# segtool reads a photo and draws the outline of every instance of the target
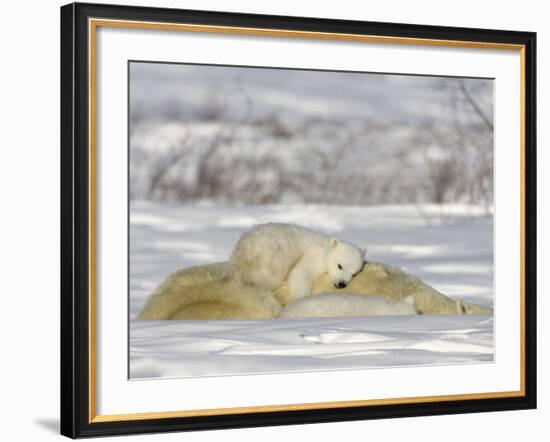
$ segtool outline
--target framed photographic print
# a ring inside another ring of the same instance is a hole
[[[228,428],[536,408],[536,197],[535,82],[535,33],[107,5],[72,4],[61,7],[61,433],[73,437]]]

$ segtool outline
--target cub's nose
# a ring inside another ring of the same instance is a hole
[[[339,281],[336,286],[338,288],[345,288],[347,284],[343,281]]]

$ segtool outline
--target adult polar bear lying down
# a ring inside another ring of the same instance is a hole
[[[287,305],[291,299],[291,294],[286,281],[275,290],[260,289],[247,285],[237,285],[223,277],[227,262],[214,263],[182,269],[169,276],[155,291],[148,300],[138,319],[148,320],[171,319],[177,320],[246,319],[269,319],[278,317],[283,306]],[[416,277],[405,273],[399,267],[377,262],[366,262],[363,268],[349,283],[346,287],[339,289],[337,293],[348,293],[360,295],[378,295],[390,300],[400,301],[410,295],[414,296],[414,306],[420,314],[473,314],[492,313],[491,308],[448,298]],[[334,291],[334,283],[326,273],[313,280],[311,295]]]

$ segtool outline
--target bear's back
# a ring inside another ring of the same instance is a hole
[[[243,235],[242,238],[252,239],[253,238],[269,238],[274,242],[278,241],[291,242],[297,245],[306,245],[310,243],[317,245],[326,245],[330,241],[328,237],[320,233],[298,225],[285,223],[264,223],[256,226],[251,230]]]

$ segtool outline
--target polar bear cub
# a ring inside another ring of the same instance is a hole
[[[311,294],[313,282],[322,274],[327,273],[335,288],[344,288],[357,273],[363,268],[365,251],[354,245],[296,225],[280,223],[269,223],[257,226],[240,237],[224,272],[224,277],[238,283],[252,285],[271,290],[275,290],[287,282],[292,299],[298,299]]]
[[[336,293],[324,293],[297,300],[290,303],[281,311],[279,318],[318,317],[342,317],[365,316],[398,315],[416,315],[417,313],[414,304],[414,296],[410,295],[399,301],[392,301],[379,296]]]

